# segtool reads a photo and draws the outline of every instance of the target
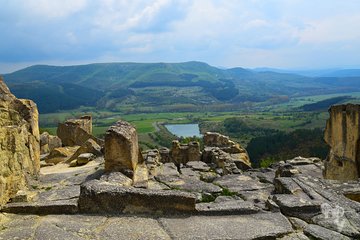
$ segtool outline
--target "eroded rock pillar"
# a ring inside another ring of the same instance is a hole
[[[111,126],[107,131],[105,135],[105,171],[125,171],[129,170],[133,172],[135,171],[139,160],[139,153],[138,138],[136,130],[132,125],[127,122],[123,121],[118,121],[115,125]]]
[[[328,179],[343,180],[356,180],[359,178],[360,168],[360,148],[359,144],[360,132],[360,105],[349,104],[345,105],[332,106],[329,110],[330,117],[327,122],[324,139],[331,148],[327,158],[324,163],[325,167],[324,172],[324,177]]]

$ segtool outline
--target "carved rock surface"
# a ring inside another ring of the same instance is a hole
[[[26,179],[28,175],[36,176],[39,172],[40,166],[40,138],[38,124],[38,112],[36,104],[30,100],[26,100],[18,99],[11,93],[0,76],[0,205],[6,203],[11,196],[16,194],[17,191],[21,189],[26,188],[27,184]]]
[[[324,138],[326,142],[331,148],[325,163],[324,177],[328,179],[343,180],[357,180],[360,176],[360,105],[349,104],[343,105],[332,106],[329,110],[330,117],[327,122]]]

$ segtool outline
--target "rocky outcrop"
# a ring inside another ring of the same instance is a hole
[[[204,144],[207,147],[216,147],[220,149],[222,151],[227,153],[231,155],[233,159],[237,159],[247,166],[249,168],[251,168],[251,164],[249,156],[245,148],[243,148],[240,144],[230,140],[228,136],[225,136],[218,133],[212,132],[208,132],[206,133],[205,133],[203,138]]]
[[[332,106],[329,110],[330,117],[327,122],[324,138],[326,142],[331,148],[327,158],[324,163],[325,167],[324,173],[324,177],[329,179],[344,180],[357,180],[360,176],[360,105],[348,104],[346,105],[342,105]]]
[[[57,136],[50,135],[48,132],[43,132],[40,136],[40,146],[41,154],[45,154],[50,152],[55,148],[61,147],[62,145],[61,139]]]
[[[139,162],[143,162],[141,153],[140,152],[138,144],[138,138],[136,130],[132,125],[127,122],[119,120],[115,125],[110,127],[107,131],[105,135],[105,171],[113,171],[130,172],[134,173]]]
[[[241,170],[247,170],[251,168],[251,164],[250,159],[247,152],[240,144],[233,141],[229,139],[229,137],[213,132],[206,132],[203,137],[205,148],[202,155],[202,161],[209,163],[213,163],[218,169],[217,172],[222,175],[231,174],[239,174]]]
[[[38,112],[36,104],[30,100],[26,100],[18,99],[13,95],[0,77],[0,163],[0,205],[6,203],[12,195],[15,195],[18,190],[26,188],[27,184],[27,175],[34,176],[38,175],[40,166],[40,138],[38,124]]]
[[[63,123],[59,123],[58,126],[57,131],[57,135],[61,140],[63,145],[66,146],[80,146],[84,144],[88,139],[92,139],[98,143],[100,145],[102,145],[100,140],[93,136],[92,135],[92,120],[91,116],[87,115],[83,116],[78,119],[70,119],[66,121]]]

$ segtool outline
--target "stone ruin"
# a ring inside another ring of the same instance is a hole
[[[230,215],[225,225],[231,224],[234,216],[252,221],[255,225],[243,233],[247,238],[276,239],[352,239],[360,239],[360,196],[357,153],[359,109],[358,105],[335,106],[330,109],[330,115],[325,134],[325,140],[332,148],[325,162],[317,158],[305,158],[299,157],[276,163],[265,169],[252,169],[247,151],[241,145],[220,134],[211,132],[204,134],[204,149],[200,149],[199,143],[181,144],[175,140],[171,149],[162,148],[140,152],[136,130],[131,124],[120,120],[106,132],[105,143],[91,135],[91,117],[69,120],[59,126],[59,139],[44,133],[41,140],[38,131],[36,106],[30,101],[18,100],[12,95],[4,84],[0,81],[1,115],[0,127],[1,159],[0,177],[1,205],[11,199],[0,211],[8,213],[39,214],[124,214],[144,213],[157,214],[179,213],[191,215],[204,216],[214,215],[219,216]],[[207,226],[197,228],[195,232],[190,218],[184,218],[190,224],[185,234],[207,233]],[[11,228],[4,227],[0,232],[0,238],[8,239],[20,230],[9,232]],[[271,226],[265,225],[264,229],[257,225],[262,218],[266,218]],[[39,175],[40,144],[43,149],[41,174]],[[166,218],[163,223],[169,231],[176,231],[179,227],[168,227]],[[32,176],[40,180],[33,179],[30,186],[26,179]],[[228,231],[244,227],[244,224],[236,225]],[[343,181],[324,179],[321,174],[325,164],[324,177]],[[216,228],[212,221],[216,221],[216,217],[211,219],[211,228]],[[212,232],[212,237],[217,238],[219,232]],[[98,236],[91,228],[91,237]],[[207,217],[202,220],[210,221]],[[353,181],[341,182],[349,179]]]
[[[360,105],[348,104],[346,105],[342,105],[332,106],[329,110],[330,118],[327,120],[324,138],[326,142],[331,148],[327,158],[324,163],[325,168],[324,171],[324,177],[328,179],[343,180],[357,180],[360,176]]]

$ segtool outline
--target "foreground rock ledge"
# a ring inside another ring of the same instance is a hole
[[[131,213],[158,212],[162,213],[175,212],[189,212],[187,213],[195,212],[195,205],[196,199],[194,195],[184,192],[169,190],[153,190],[125,187],[96,180],[92,180],[81,185],[80,192],[80,196],[78,204],[80,213],[110,213],[114,214],[119,213]]]

